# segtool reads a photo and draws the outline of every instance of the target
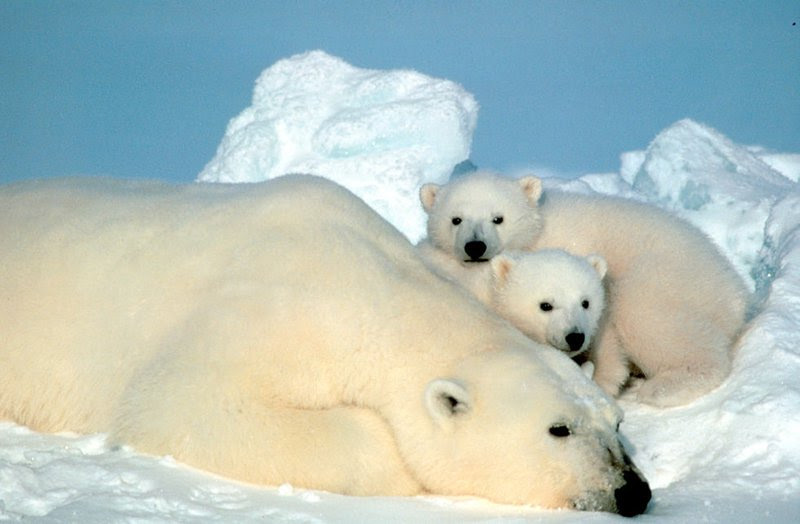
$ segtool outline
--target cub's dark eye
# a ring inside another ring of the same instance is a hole
[[[462,220],[460,217],[453,217],[451,220],[452,224],[457,226],[457,225],[461,224]]]
[[[584,309],[589,309],[590,305],[590,302],[587,300],[582,301],[582,304],[581,304]]]
[[[498,225],[502,224],[504,220],[503,216],[495,216],[492,220],[492,222],[497,225]]]
[[[561,438],[570,436],[572,433],[570,429],[567,425],[561,424],[557,424],[549,427],[549,432],[552,436]]]
[[[552,310],[553,308],[552,304],[548,302],[542,302],[541,304],[540,302],[540,307],[541,311],[548,312]]]

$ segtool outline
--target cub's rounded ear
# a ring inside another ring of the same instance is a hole
[[[492,282],[495,289],[500,289],[506,285],[510,273],[515,263],[515,261],[510,257],[504,254],[499,254],[492,258],[490,262]]]
[[[586,258],[591,265],[597,273],[602,280],[606,276],[608,268],[607,262],[603,256],[596,254],[589,254]]]
[[[450,427],[454,420],[470,412],[472,408],[471,396],[465,386],[455,379],[435,379],[428,384],[424,394],[425,406],[430,416],[439,426]]]
[[[518,182],[523,192],[531,204],[532,205],[536,205],[541,197],[542,191],[542,182],[538,177],[532,176],[526,176],[519,179]]]
[[[433,183],[429,183],[421,186],[419,193],[420,200],[424,209],[426,213],[430,213],[432,209],[435,202],[436,197],[441,186]]]

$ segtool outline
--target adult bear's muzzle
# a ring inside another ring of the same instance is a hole
[[[614,494],[616,505],[616,512],[621,515],[628,517],[644,513],[651,498],[651,491],[647,482],[643,477],[635,466],[631,462],[627,455],[624,456],[627,468],[623,470],[622,474],[624,483],[616,489]]]
[[[611,466],[618,472],[619,483],[613,492],[613,498],[608,491],[597,491],[588,494],[573,502],[572,508],[583,511],[600,511],[613,512],[626,517],[631,517],[645,512],[651,497],[651,491],[648,483],[638,469],[623,451],[622,462],[615,458],[613,453],[609,449],[609,454],[612,458]]]

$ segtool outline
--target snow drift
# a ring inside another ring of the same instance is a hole
[[[800,518],[800,289],[800,155],[737,145],[716,130],[687,119],[660,132],[646,149],[623,154],[620,173],[590,174],[571,181],[547,179],[546,187],[613,194],[655,203],[688,218],[715,240],[756,292],[750,324],[739,343],[731,377],[719,388],[688,406],[663,410],[623,401],[627,419],[621,428],[633,458],[655,488],[649,512],[638,518],[653,522],[797,522]],[[408,71],[362,71],[317,51],[285,60],[266,70],[257,83],[252,106],[231,122],[215,157],[198,178],[202,181],[257,181],[292,171],[310,171],[335,179],[361,196],[414,241],[422,234],[423,216],[416,197],[417,186],[426,181],[444,182],[454,164],[467,158],[478,107],[470,95],[455,84]],[[239,484],[194,471],[167,458],[142,457],[126,449],[108,450],[103,436],[41,435],[9,423],[0,423],[0,518],[38,517],[43,522],[103,522],[127,520],[186,522],[231,521],[372,522],[467,522],[503,518],[515,521],[618,521],[619,516],[499,506],[475,499],[411,498],[356,498],[286,487],[262,488]]]

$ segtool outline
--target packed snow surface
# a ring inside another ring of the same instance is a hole
[[[648,512],[637,519],[650,522],[800,522],[800,186],[800,156],[737,145],[712,128],[684,119],[659,133],[644,150],[622,154],[620,173],[591,174],[572,180],[546,179],[546,187],[618,195],[654,203],[687,218],[714,239],[755,291],[750,324],[739,342],[733,372],[721,387],[684,408],[657,409],[622,400],[627,419],[620,429],[632,456],[655,490]],[[454,165],[467,157],[477,107],[472,97],[456,84],[407,71],[364,71],[317,51],[282,61],[265,71],[258,80],[252,105],[231,122],[215,157],[198,178],[204,181],[250,182],[299,171],[320,173],[352,189],[414,241],[422,234],[422,217],[415,190],[425,181],[443,182]],[[36,518],[43,522],[167,521],[172,522],[477,522],[501,519],[512,522],[608,522],[622,519],[614,515],[495,505],[482,500],[433,497],[395,498],[357,498],[284,486],[265,488],[240,484],[191,469],[165,457],[145,457],[127,449],[108,450],[103,435],[41,435],[10,423],[0,423],[0,519]]]

